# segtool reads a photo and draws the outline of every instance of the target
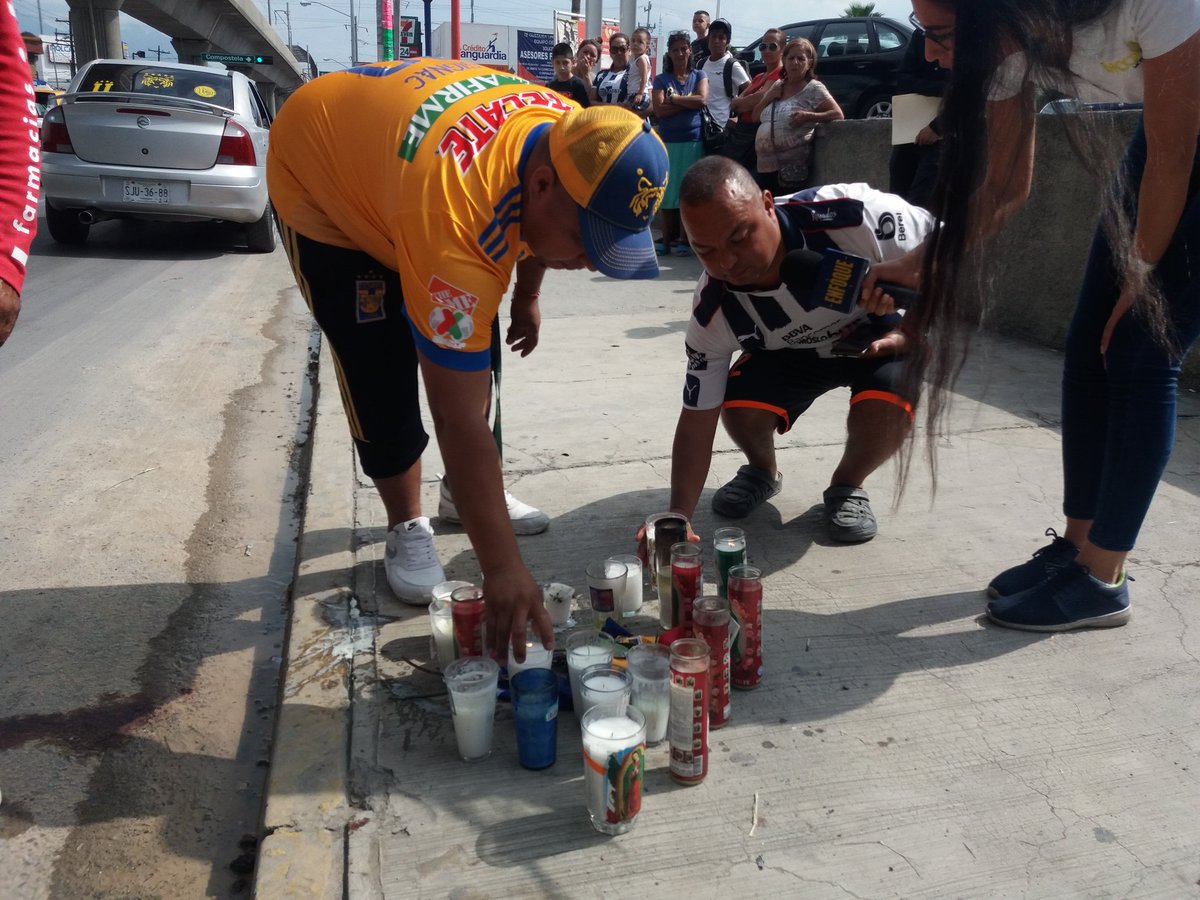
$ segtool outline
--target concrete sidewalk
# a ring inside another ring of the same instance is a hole
[[[765,682],[756,692],[735,692],[732,724],[713,734],[710,775],[700,787],[681,789],[668,777],[665,746],[648,750],[643,810],[633,833],[609,840],[592,831],[586,815],[578,725],[572,713],[560,715],[557,765],[537,773],[517,766],[510,708],[498,710],[493,756],[480,764],[459,762],[441,680],[428,662],[428,615],[392,599],[383,572],[384,511],[369,482],[357,471],[328,357],[323,357],[312,472],[288,660],[257,880],[259,897],[406,897],[679,896],[932,897],[1200,896],[1200,767],[1200,644],[1196,526],[1200,518],[1200,403],[1183,399],[1177,448],[1131,563],[1135,615],[1128,627],[1049,637],[990,628],[981,618],[987,580],[1045,543],[1044,528],[1061,528],[1057,355],[1008,340],[980,339],[958,387],[949,434],[939,442],[939,486],[933,502],[927,470],[918,460],[903,504],[893,509],[894,468],[886,466],[868,484],[880,522],[880,536],[864,546],[832,545],[819,528],[820,495],[842,449],[847,392],[826,396],[779,443],[785,490],[745,522],[751,559],[765,570]],[[582,274],[551,273],[543,290],[542,344],[529,359],[505,358],[503,401],[508,487],[554,517],[549,532],[520,540],[534,578],[583,587],[587,561],[630,549],[638,520],[666,506],[672,433],[680,405],[685,330],[697,264],[671,262],[657,282],[624,284]],[[447,577],[478,581],[478,569],[464,531],[434,522]],[[709,509],[711,493],[743,462],[722,434],[695,527],[707,539],[719,522]],[[425,510],[436,514],[439,460],[432,444],[425,460]]]

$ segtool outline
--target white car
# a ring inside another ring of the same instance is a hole
[[[255,252],[270,252],[275,246],[275,229],[267,191],[266,168],[270,116],[253,82],[241,73],[187,64],[106,59],[84,64],[57,105],[46,112],[41,134],[42,186],[50,235],[61,244],[85,243],[92,223],[110,218],[131,218],[166,221],[219,220],[243,225],[246,244]]]

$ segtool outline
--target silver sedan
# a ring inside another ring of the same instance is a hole
[[[169,221],[218,220],[241,224],[250,250],[270,253],[276,241],[265,179],[270,116],[253,83],[242,73],[186,64],[112,59],[91,61],[76,74],[60,104],[46,112],[41,135],[42,173],[48,228],[55,241],[67,244],[83,244],[93,223],[112,217]]]

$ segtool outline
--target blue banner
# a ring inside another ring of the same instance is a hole
[[[552,59],[552,51],[554,44],[554,34],[517,30],[517,45],[518,75],[530,81],[544,84],[554,79]]]

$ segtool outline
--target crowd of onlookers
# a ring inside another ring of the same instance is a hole
[[[657,76],[650,61],[651,34],[645,27],[610,35],[608,45],[611,65],[601,68],[601,42],[585,38],[576,49],[562,42],[553,49],[555,80],[548,84],[584,106],[596,103],[617,103],[652,120],[668,151],[672,175],[660,211],[661,240],[656,244],[659,254],[691,255],[680,226],[678,188],[689,166],[706,154],[718,154],[735,159],[753,173],[760,184],[776,194],[789,194],[808,185],[810,151],[817,124],[845,118],[841,107],[816,76],[817,50],[806,38],[788,40],[781,29],[767,29],[759,44],[764,70],[752,78],[743,63],[731,54],[732,27],[726,19],[711,20],[709,12],[699,9],[692,18],[693,37],[683,30],[669,34]]]

